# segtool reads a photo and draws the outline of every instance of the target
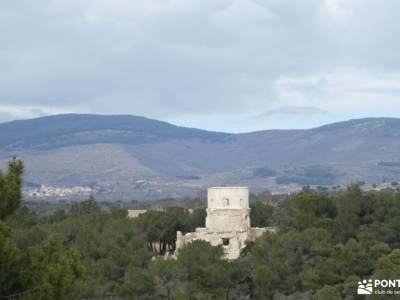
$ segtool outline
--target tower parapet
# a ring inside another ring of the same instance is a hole
[[[207,189],[208,209],[227,209],[225,208],[234,209],[249,209],[249,191],[248,187],[211,187]]]

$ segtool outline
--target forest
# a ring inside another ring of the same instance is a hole
[[[14,157],[9,163],[7,170],[0,172],[0,299],[164,299],[173,300],[234,299],[272,299],[276,300],[303,299],[322,300],[365,299],[356,295],[357,281],[366,278],[387,278],[400,279],[400,190],[385,190],[377,192],[363,192],[358,185],[352,185],[341,191],[316,191],[308,187],[272,206],[260,197],[253,197],[251,204],[251,226],[276,226],[276,233],[267,233],[255,242],[247,245],[238,261],[222,260],[223,247],[213,247],[202,241],[195,241],[180,252],[176,259],[170,258],[174,249],[176,231],[188,232],[199,226],[204,226],[205,207],[197,207],[192,213],[181,207],[170,207],[161,211],[149,211],[136,218],[128,218],[126,209],[115,207],[106,210],[92,197],[84,201],[72,203],[69,209],[60,209],[49,215],[41,215],[28,208],[22,200],[23,172],[23,162]],[[378,295],[370,295],[369,299],[383,299]]]

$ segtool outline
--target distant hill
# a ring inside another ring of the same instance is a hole
[[[0,124],[0,146],[11,150],[38,149],[44,150],[68,146],[73,146],[85,144],[108,143],[139,144],[164,141],[170,139],[175,139],[179,140],[191,138],[202,139],[219,139],[229,135],[228,134],[212,132],[191,128],[179,127],[165,122],[153,120],[143,117],[124,115],[113,116],[101,115],[79,114],[65,114],[38,118],[36,119],[8,122]]]
[[[26,179],[32,187],[42,184],[53,186],[90,186],[99,199],[150,199],[174,196],[194,195],[208,185],[248,185],[255,191],[269,189],[274,192],[292,191],[303,185],[335,185],[358,181],[374,182],[400,179],[400,119],[390,118],[374,118],[353,120],[331,124],[308,130],[270,130],[239,134],[222,133],[182,127],[142,117],[123,115],[104,116],[100,115],[66,114],[4,123],[0,124],[0,159],[4,164],[14,152],[25,160],[27,167]]]

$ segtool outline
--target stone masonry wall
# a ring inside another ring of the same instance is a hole
[[[250,223],[249,192],[247,187],[216,187],[208,189],[208,205],[206,221],[206,228],[196,228],[195,232],[188,233],[183,236],[181,232],[177,231],[176,253],[188,244],[195,240],[203,240],[209,242],[212,246],[223,245],[226,260],[227,259],[237,259],[240,255],[241,250],[245,247],[247,241],[252,241],[261,236],[265,231],[272,230],[265,228],[251,228]]]

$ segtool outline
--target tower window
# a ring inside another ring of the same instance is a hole
[[[229,205],[229,199],[227,198],[223,198],[223,205],[224,207],[228,207]]]
[[[222,244],[225,246],[229,245],[230,239],[228,238],[222,238]]]

